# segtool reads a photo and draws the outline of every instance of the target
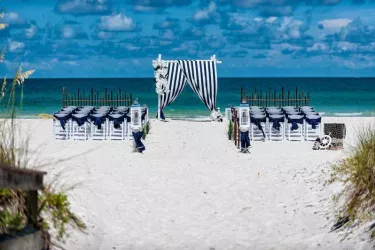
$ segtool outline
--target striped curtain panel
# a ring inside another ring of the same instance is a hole
[[[183,60],[179,60],[178,63],[183,73],[193,90],[199,97],[209,110],[213,111],[216,107],[217,89],[217,74],[215,64],[215,62],[211,61],[205,61]]]
[[[168,84],[167,89],[169,92],[159,96],[160,105],[160,109],[162,110],[167,106],[170,104],[180,95],[186,84],[186,78],[181,70],[181,69],[178,63],[177,62],[175,63],[169,63],[168,66],[168,74],[167,78],[168,80]]]

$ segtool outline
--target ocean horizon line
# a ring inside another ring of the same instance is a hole
[[[325,112],[319,112],[319,114],[323,117],[375,117],[375,112],[367,113],[369,112],[331,112],[333,113]],[[193,120],[197,119],[197,120],[210,118],[210,116],[209,112],[205,115],[200,114],[194,115],[190,114],[184,115],[178,114],[171,112],[165,112],[165,115],[167,119],[189,119]],[[43,113],[36,113],[34,114],[29,114],[21,115],[17,116],[17,119],[40,119],[40,115],[45,114]],[[150,112],[149,116],[151,120],[156,118],[156,113],[158,112],[154,111],[156,112]],[[0,116],[0,119],[5,119],[5,118]],[[222,112],[223,117],[224,116],[224,112]]]
[[[258,76],[218,76],[218,79],[273,79],[277,78],[282,79],[375,79],[375,76],[365,76],[361,77],[351,76],[264,76],[266,77]],[[69,79],[73,80],[88,79],[151,79],[155,78],[153,76],[147,77],[132,77],[128,76],[130,77],[30,77],[30,79],[37,80],[41,80],[46,79],[50,80],[59,79],[65,80]],[[8,80],[12,80],[14,78],[7,78]]]

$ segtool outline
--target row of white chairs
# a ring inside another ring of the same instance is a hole
[[[84,123],[83,125],[79,126],[77,122],[76,122],[71,119],[69,119],[65,125],[65,130],[61,125],[59,121],[54,119],[53,122],[54,133],[55,139],[61,139],[66,140],[70,139],[75,140],[86,140],[90,139],[95,140],[120,140],[131,139],[131,133],[130,124],[126,121],[120,124],[120,128],[114,128],[114,122],[107,119],[102,125],[100,129],[94,123],[90,121]]]
[[[321,118],[317,112],[315,111],[313,107],[307,106],[298,108],[292,107],[285,107],[281,108],[277,107],[269,107],[265,108],[257,107],[249,107],[244,104],[237,108],[242,112],[238,112],[239,116],[240,126],[249,126],[250,136],[251,140],[280,140],[301,141],[306,140],[310,141],[315,139],[320,136],[321,125],[320,124]],[[228,117],[228,113],[226,110],[226,115],[230,120],[231,118],[232,111],[229,113],[230,117]],[[273,122],[276,120],[275,125],[280,129],[274,129]],[[263,129],[259,130],[259,125]]]
[[[125,107],[118,107],[114,108],[110,107],[95,107],[87,106],[85,107],[66,107],[62,109],[54,114],[55,119],[53,121],[53,128],[55,139],[59,139],[86,140],[90,139],[95,140],[119,140],[132,139],[132,125],[141,125],[140,128],[148,121],[148,109],[138,109],[145,114],[142,120],[139,113],[138,116],[134,116],[133,112],[129,112],[129,108]],[[129,113],[132,113],[134,117],[128,123]],[[62,118],[63,122],[59,122]],[[118,122],[114,122],[117,118]]]
[[[280,122],[280,128],[278,129],[273,128],[273,123],[269,121],[267,117],[265,122],[259,122],[265,135],[265,138],[262,132],[255,123],[250,122],[250,126],[249,130],[250,134],[250,139],[253,141],[263,140],[278,141],[288,140],[291,141],[312,141],[316,140],[316,138],[320,137],[321,129],[321,123],[315,125],[315,128],[304,119],[302,124],[297,124],[298,128],[292,130],[292,123],[288,122],[286,118],[284,122]]]

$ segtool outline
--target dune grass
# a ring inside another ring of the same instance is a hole
[[[23,71],[21,64],[11,82],[5,77],[1,86],[0,99],[0,111],[4,115],[5,119],[0,120],[0,166],[6,166],[22,168],[37,169],[50,165],[59,163],[62,159],[56,162],[42,162],[38,160],[38,152],[30,147],[30,137],[24,129],[21,129],[20,122],[16,122],[16,112],[22,111],[23,85],[26,79],[35,72],[33,70]],[[59,177],[59,175],[49,183],[45,184],[43,188],[38,194],[38,217],[37,226],[41,229],[46,240],[49,246],[61,248],[58,241],[63,241],[68,235],[68,228],[75,228],[82,231],[86,230],[86,225],[71,211],[67,193],[73,186],[64,189],[60,187],[60,189],[56,188]],[[0,235],[11,235],[24,229],[27,223],[25,199],[26,193],[21,190],[15,190],[4,188],[0,190]],[[5,46],[0,55],[0,62],[4,59]],[[53,229],[53,236],[51,239],[49,232]],[[0,22],[3,15],[0,13]],[[17,97],[19,101],[16,102]]]
[[[336,203],[339,204],[339,210],[337,216],[339,221],[345,222],[343,228],[345,228],[357,225],[358,226],[373,221],[375,218],[375,138],[375,124],[372,123],[360,129],[357,133],[357,144],[351,148],[351,154],[345,159],[334,166],[332,171],[331,182],[337,181],[343,184],[344,188],[335,198]],[[371,237],[375,238],[375,229],[370,227],[371,233]]]
[[[150,121],[147,121],[145,125],[143,126],[142,131],[143,132],[142,139],[146,139],[146,138],[150,131],[151,130],[151,126]]]
[[[234,128],[233,126],[233,122],[230,120],[228,124],[227,135],[228,135],[228,139],[231,140],[233,137]]]

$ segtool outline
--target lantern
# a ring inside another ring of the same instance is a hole
[[[132,104],[130,108],[130,112],[131,120],[130,125],[133,131],[134,130],[140,130],[142,126],[141,120],[142,112],[142,108],[140,104],[138,104],[138,100],[136,98],[133,105]]]
[[[228,104],[228,106],[225,110],[225,117],[227,121],[233,120],[232,119],[232,105],[230,104]]]
[[[238,107],[239,117],[239,122],[240,130],[245,130],[250,128],[250,113],[249,106],[247,103],[243,103]]]

